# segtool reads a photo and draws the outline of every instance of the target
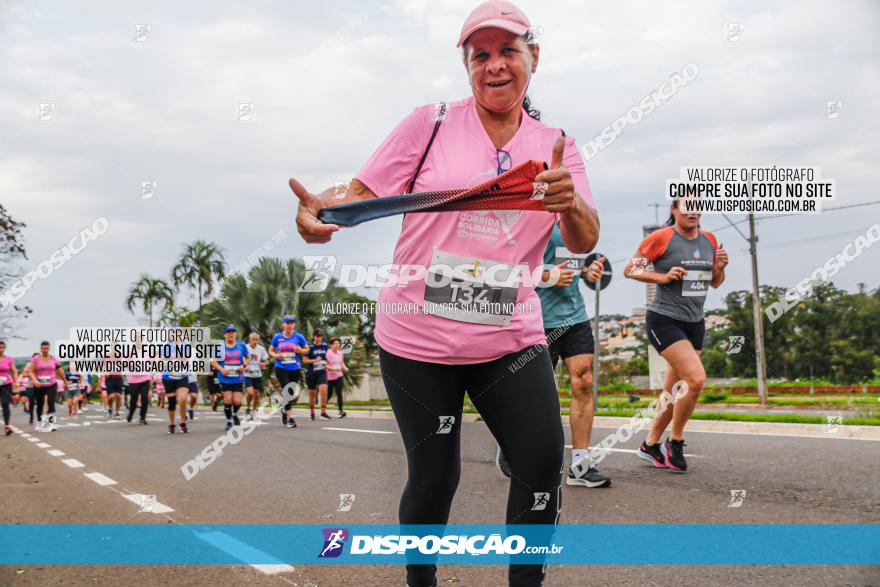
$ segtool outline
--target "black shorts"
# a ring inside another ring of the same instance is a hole
[[[225,383],[221,382],[220,387],[222,392],[236,392],[241,393],[243,390],[243,382],[233,383]]]
[[[2,401],[7,402],[11,400],[13,393],[12,384],[5,384],[0,387],[0,398],[2,398]]]
[[[311,372],[306,375],[307,388],[311,390],[316,388],[320,385],[327,384],[327,375],[326,370],[321,370],[319,371]]]
[[[291,370],[275,367],[275,374],[282,388],[289,383],[293,382],[299,384],[302,378],[301,373],[301,369]]]
[[[701,351],[705,333],[705,321],[689,322],[672,318],[649,310],[646,314],[646,324],[647,336],[652,346],[660,353],[676,342],[683,340],[689,340],[695,350]]]
[[[573,356],[594,354],[594,338],[590,320],[585,322],[577,323],[568,327],[562,326],[551,329],[545,329],[545,334],[547,338],[552,365],[556,366],[559,358],[565,359]]]
[[[264,388],[263,387],[263,377],[245,377],[245,388],[254,388],[260,392],[262,392]]]
[[[294,383],[298,385],[301,383],[301,369],[291,370],[275,367],[275,374],[282,389],[282,394],[287,384]],[[294,401],[298,400],[299,389],[296,389],[296,397]],[[285,407],[291,407],[290,405]]]
[[[188,390],[189,388],[189,393],[194,394],[198,394],[199,392],[198,383],[196,382],[192,382],[188,381],[187,384]]]
[[[183,388],[188,388],[188,383],[185,379],[177,380],[171,380],[163,379],[163,383],[165,388],[165,393],[170,394],[176,394],[178,389]]]
[[[123,391],[123,378],[106,378],[105,381],[107,394],[122,393]]]
[[[208,375],[206,376],[208,391],[212,394],[221,392],[219,381],[216,375]]]

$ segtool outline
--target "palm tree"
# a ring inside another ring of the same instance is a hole
[[[197,240],[184,246],[183,252],[171,271],[171,277],[175,286],[187,285],[196,289],[198,294],[198,319],[200,324],[202,317],[203,296],[210,296],[213,292],[215,279],[224,279],[226,266],[224,255],[220,246],[215,243]]]
[[[174,292],[171,286],[165,281],[159,278],[155,278],[143,273],[138,281],[134,282],[129,291],[126,301],[127,308],[130,312],[135,313],[135,307],[140,303],[149,319],[149,326],[153,327],[153,310],[156,305],[163,304],[165,312],[174,304]]]
[[[284,260],[264,257],[249,271],[247,277],[237,274],[225,279],[217,298],[205,306],[205,322],[202,326],[211,328],[212,332],[219,335],[224,325],[235,324],[243,338],[252,331],[259,334],[267,346],[273,335],[282,329],[281,319],[286,313],[297,316],[297,330],[308,336],[317,328],[322,328],[329,334],[362,336],[359,317],[351,314],[324,314],[321,304],[346,300],[352,295],[332,278],[326,290],[318,292],[297,292],[298,287],[302,284],[306,271],[302,262],[296,259]],[[362,370],[352,368],[346,378],[346,384],[351,387],[359,385]]]

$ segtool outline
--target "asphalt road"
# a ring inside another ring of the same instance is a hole
[[[39,443],[18,434],[0,439],[2,523],[250,523],[313,523],[318,524],[395,523],[399,494],[404,483],[405,459],[393,420],[357,418],[312,423],[299,416],[300,428],[288,431],[276,421],[256,430],[188,482],[179,468],[223,432],[224,416],[201,409],[188,435],[166,435],[163,411],[152,409],[149,427],[108,420],[93,411],[72,420],[62,417],[58,432],[37,435]],[[641,436],[622,445],[600,465],[614,480],[611,489],[564,488],[562,523],[880,523],[880,443],[836,438],[806,438],[713,433],[688,433],[689,472],[686,476],[653,469],[628,452],[636,449]],[[177,566],[83,566],[0,567],[0,585],[301,585],[404,585],[402,569],[391,566],[300,566],[284,569],[261,569],[245,565],[233,567]],[[583,566],[551,566],[545,585],[880,585],[880,568],[861,566]],[[508,483],[494,467],[495,444],[483,423],[466,421],[463,425],[462,478],[453,508],[451,523],[502,523]],[[447,566],[439,569],[440,585],[505,585],[504,566]],[[124,495],[149,494],[169,510],[162,513],[139,512],[139,504]],[[351,512],[338,512],[339,494],[356,494]],[[729,507],[731,490],[746,490],[741,507]],[[17,408],[12,423],[28,434],[34,434]],[[222,506],[221,497],[236,496],[235,507]],[[675,544],[646,544],[646,548],[675,548]],[[594,443],[611,430],[596,428]],[[101,486],[95,472],[116,483]]]

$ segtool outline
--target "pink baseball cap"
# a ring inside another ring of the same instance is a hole
[[[461,46],[471,34],[480,29],[494,27],[506,30],[517,35],[524,35],[531,25],[526,15],[512,3],[504,0],[490,0],[480,5],[469,14],[463,25],[457,47]]]

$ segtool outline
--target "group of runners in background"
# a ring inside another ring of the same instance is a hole
[[[0,394],[6,435],[12,434],[11,407],[20,404],[39,433],[57,431],[56,404],[63,400],[67,403],[68,416],[75,417],[89,409],[90,396],[94,389],[100,390],[102,408],[108,418],[119,420],[127,407],[127,421],[132,422],[137,411],[139,425],[147,425],[147,413],[155,397],[159,408],[168,408],[168,433],[188,432],[187,423],[196,419],[195,409],[200,393],[197,374],[193,373],[132,374],[104,373],[94,375],[72,371],[72,362],[65,368],[50,352],[50,342],[42,341],[40,349],[19,373],[13,358],[6,354],[6,343],[0,340]],[[338,336],[325,343],[322,329],[314,330],[310,344],[303,335],[295,331],[296,318],[287,314],[283,319],[283,330],[273,336],[268,350],[260,344],[260,334],[250,333],[247,344],[237,340],[237,328],[232,324],[224,328],[224,359],[212,362],[212,372],[204,375],[212,409],[217,412],[219,404],[223,405],[227,430],[240,424],[239,409],[244,402],[246,419],[253,419],[265,390],[264,373],[274,358],[274,372],[282,388],[295,382],[297,391],[282,411],[282,425],[295,429],[296,423],[292,410],[304,378],[308,389],[311,420],[316,420],[316,407],[320,404],[320,420],[332,419],[327,412],[327,402],[335,393],[339,417],[345,417],[343,392],[345,375],[348,371]]]

